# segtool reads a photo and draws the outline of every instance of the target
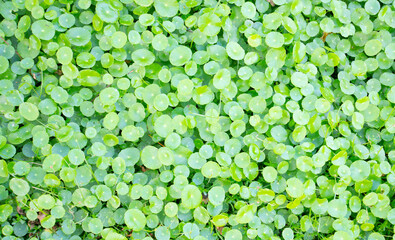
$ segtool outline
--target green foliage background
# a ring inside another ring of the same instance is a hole
[[[2,240],[23,239],[98,239],[113,240],[136,239],[180,240],[311,239],[345,240],[354,239],[382,240],[394,239],[395,209],[394,187],[395,183],[395,110],[395,2],[391,0],[255,0],[0,0],[0,232]]]

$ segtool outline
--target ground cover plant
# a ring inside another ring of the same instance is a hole
[[[394,187],[395,183],[395,73],[395,4],[393,0],[138,0],[0,0],[0,238],[5,240],[20,239],[97,239],[114,240],[137,239],[177,240],[316,239],[347,240],[356,239],[379,240],[394,239],[395,209]]]

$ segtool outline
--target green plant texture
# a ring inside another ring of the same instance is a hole
[[[127,240],[131,239],[152,240],[384,240],[395,239],[395,0],[0,0],[0,239],[5,240]]]

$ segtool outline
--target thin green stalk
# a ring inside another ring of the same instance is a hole
[[[38,210],[42,212],[42,209],[36,205],[36,204],[31,198],[29,195],[30,194],[25,195],[30,199],[31,202],[35,205],[37,209],[40,209]]]
[[[32,85],[31,84],[27,82],[22,82],[24,83],[21,83],[20,87],[24,85],[24,84],[28,84],[37,95],[38,97],[39,95]]]
[[[175,39],[176,39],[175,36],[174,37],[170,31],[168,31],[168,30],[158,19],[157,21],[160,25],[163,29],[164,27],[164,29],[169,35]]]
[[[43,74],[43,71],[41,71],[41,82],[40,95],[40,99],[42,94],[44,82]]]
[[[100,184],[95,175],[94,174],[94,173],[90,165],[87,161],[85,157],[84,158],[84,162],[87,164],[90,171],[93,177],[97,184]],[[76,142],[77,144],[80,149],[82,148],[80,146],[77,140]]]
[[[32,186],[32,188],[46,193],[56,196],[57,195],[53,193],[40,188]]]

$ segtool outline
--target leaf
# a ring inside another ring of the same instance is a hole
[[[255,205],[246,205],[239,209],[236,216],[236,221],[241,224],[249,223],[253,218],[256,212],[257,208]]]

